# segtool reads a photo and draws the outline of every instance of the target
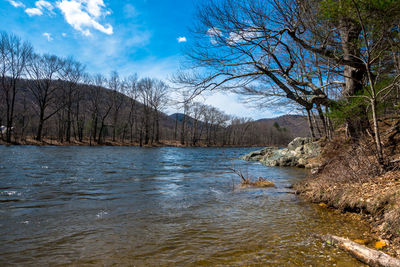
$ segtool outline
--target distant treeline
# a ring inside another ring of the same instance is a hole
[[[260,123],[254,123],[249,119],[232,117],[213,107],[189,101],[179,102],[171,98],[171,89],[161,80],[150,78],[139,79],[136,74],[122,79],[115,70],[108,78],[100,74],[90,75],[85,72],[85,66],[71,57],[63,58],[48,54],[40,55],[35,53],[31,44],[22,41],[17,36],[3,32],[0,38],[0,66],[1,70],[0,99],[0,124],[4,125],[0,137],[7,143],[23,143],[34,139],[38,142],[51,140],[61,144],[70,144],[76,142],[90,144],[115,144],[154,145],[162,143],[186,145],[281,145],[290,141],[292,135],[290,131],[276,124],[274,126]],[[183,114],[168,116],[163,112],[168,105],[175,105],[183,110]]]

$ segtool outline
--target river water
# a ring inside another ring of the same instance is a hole
[[[305,176],[305,171],[299,169],[266,167],[259,164],[241,161],[237,158],[255,148],[143,148],[121,147],[12,147],[0,146],[0,266],[17,265],[35,266],[52,265],[116,265],[149,266],[249,265],[274,266],[360,266],[359,262],[339,250],[325,245],[313,237],[314,233],[320,234],[329,233],[356,239],[369,229],[359,223],[354,223],[345,217],[299,200],[287,187]],[[240,170],[254,177],[265,177],[275,182],[277,188],[259,189],[238,189],[239,178],[228,170],[229,166]]]

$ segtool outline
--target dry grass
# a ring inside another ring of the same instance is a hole
[[[374,145],[370,137],[361,138],[358,143],[351,143],[342,136],[324,145],[323,152],[319,159],[321,167],[318,172],[310,176],[300,183],[293,186],[302,197],[316,203],[324,203],[328,206],[336,208],[344,212],[354,212],[362,214],[370,220],[374,232],[382,238],[390,240],[392,246],[398,250],[397,256],[400,256],[400,164],[395,160],[400,158],[399,150],[400,132],[393,127],[383,128],[383,138],[386,166],[380,167],[375,156]]]
[[[275,184],[271,181],[266,180],[265,178],[259,177],[258,180],[253,182],[251,178],[246,171],[246,175],[240,170],[236,169],[232,167],[233,168],[229,168],[230,170],[241,178],[241,182],[240,185],[242,188],[253,187],[259,187],[264,188],[271,187],[275,187]]]

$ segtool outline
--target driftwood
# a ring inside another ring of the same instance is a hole
[[[375,250],[351,241],[348,239],[336,236],[330,235],[316,235],[316,236],[329,244],[333,245],[347,252],[356,258],[360,261],[370,266],[400,267],[400,259],[395,258],[388,255],[380,251]]]

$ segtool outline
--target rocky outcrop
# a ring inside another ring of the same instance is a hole
[[[311,138],[304,138],[298,137],[293,140],[286,148],[278,149],[280,148],[267,147],[261,150],[255,151],[248,154],[242,157],[243,160],[252,161],[259,161],[263,164],[267,166],[297,167],[304,168],[312,168],[317,167],[310,164],[309,159],[318,156],[320,153],[320,147],[317,143],[312,141]]]

